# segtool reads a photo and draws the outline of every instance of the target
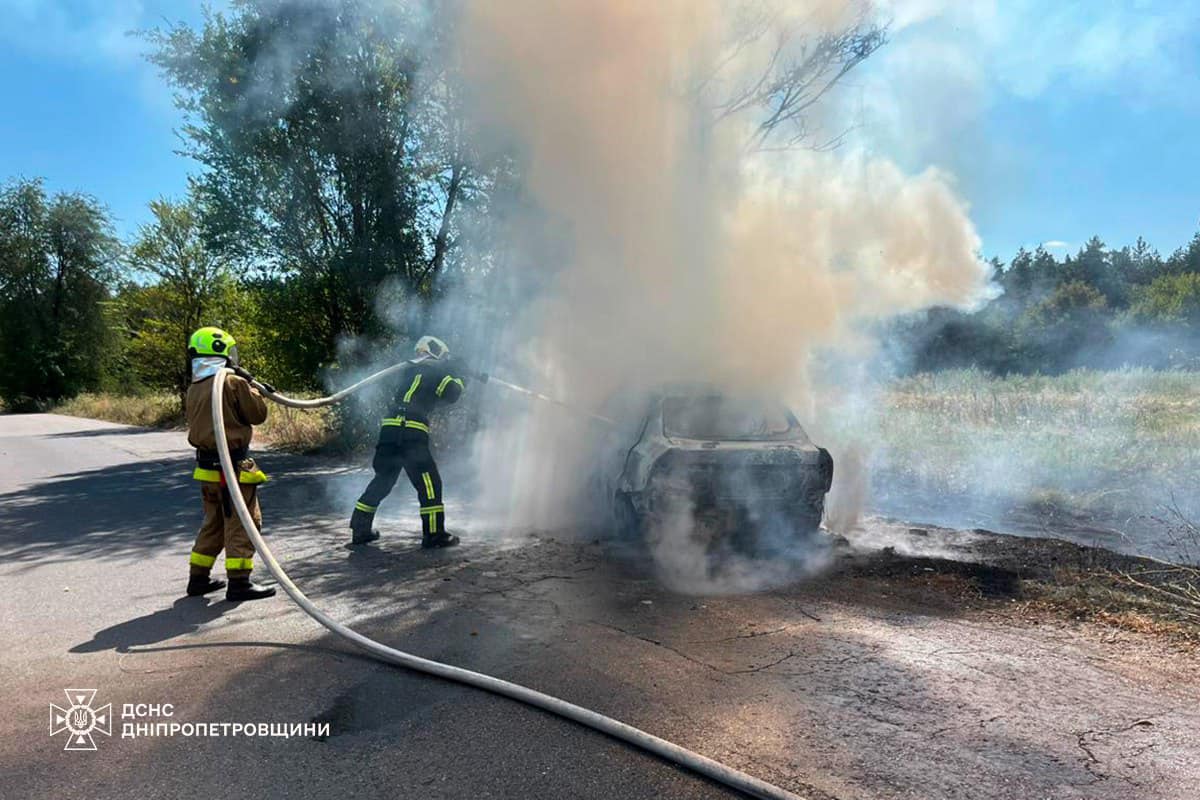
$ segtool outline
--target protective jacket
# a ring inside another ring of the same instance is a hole
[[[222,401],[222,409],[226,434],[232,459],[239,470],[239,483],[247,484],[264,483],[268,477],[249,460],[249,448],[253,435],[253,426],[264,422],[268,416],[265,399],[244,379],[237,375],[227,374]],[[213,377],[191,383],[186,396],[185,409],[188,425],[188,441],[197,451],[197,465],[192,476],[197,480],[221,484],[222,479],[211,408]]]
[[[246,380],[237,375],[231,374],[226,376],[222,408],[225,424],[225,430],[230,450],[248,450],[253,436],[253,426],[264,423],[268,415],[266,401]],[[185,408],[188,425],[188,440],[190,445],[200,450],[215,451],[217,443],[212,421],[211,402],[213,378],[208,378],[191,384],[186,395]]]
[[[192,477],[200,481],[204,520],[198,533],[189,559],[191,574],[198,577],[207,576],[221,551],[225,550],[225,566],[231,579],[248,579],[253,568],[254,547],[234,509],[220,466],[211,408],[214,378],[210,377],[191,383],[186,396],[185,411],[188,423],[188,441],[196,450],[196,464]],[[244,379],[229,373],[225,380],[222,410],[231,457],[238,472],[238,488],[256,525],[261,529],[261,512],[257,495],[258,486],[269,479],[248,455],[254,426],[267,420],[266,400]]]
[[[398,382],[399,387],[392,405],[393,412],[391,420],[385,418],[384,425],[399,417],[423,423],[427,428],[430,413],[439,402],[455,403],[461,395],[465,387],[463,377],[455,375],[453,362],[437,360],[426,360],[408,366],[401,373]]]
[[[417,494],[424,539],[444,533],[445,516],[441,477],[430,447],[429,415],[438,403],[455,403],[465,389],[464,380],[455,370],[453,363],[442,360],[426,360],[406,367],[400,374],[397,393],[389,416],[383,419],[372,465],[374,476],[356,503],[351,520],[351,528],[358,535],[370,532],[378,506],[391,491],[402,472],[406,473]]]

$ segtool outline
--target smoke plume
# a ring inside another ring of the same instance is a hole
[[[970,305],[987,284],[987,270],[977,257],[980,242],[948,175],[932,169],[913,175],[862,149],[809,149],[762,135],[771,106],[737,102],[783,63],[799,63],[818,41],[872,21],[872,5],[851,0],[739,3],[716,0],[609,0],[605,3],[471,0],[465,4],[457,49],[481,146],[515,153],[535,214],[518,215],[509,242],[523,285],[534,287],[501,349],[535,375],[542,387],[586,408],[598,408],[616,392],[678,379],[774,392],[803,414],[812,404],[810,365],[818,352],[861,360],[870,350],[869,323],[930,305]],[[577,422],[538,409],[538,417],[510,418],[480,441],[477,455],[491,487],[525,524],[550,525],[575,510],[568,486],[578,485],[593,463]],[[806,143],[818,144],[854,124],[818,102],[805,112]]]

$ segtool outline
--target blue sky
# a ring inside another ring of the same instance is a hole
[[[1009,257],[1017,247],[1049,242],[1060,251],[1073,250],[1094,233],[1115,245],[1131,242],[1140,234],[1165,253],[1183,244],[1200,228],[1200,3],[1195,0],[1094,0],[1048,3],[1037,0],[880,0],[891,7],[893,40],[855,75],[841,95],[859,119],[858,144],[895,159],[914,172],[933,165],[952,174],[984,242],[984,254]],[[159,25],[165,19],[193,22],[200,18],[200,3],[193,0],[0,0],[0,96],[9,112],[0,118],[0,177],[42,176],[52,189],[85,189],[110,206],[124,235],[146,219],[147,200],[183,194],[190,162],[177,155],[179,118],[167,88],[141,56],[143,44],[125,32]]]
[[[985,255],[1011,256],[1017,247],[1050,243],[1051,249],[1074,251],[1093,234],[1116,246],[1133,242],[1140,234],[1165,253],[1177,248],[1200,229],[1200,1],[1184,0],[892,0],[892,39],[851,81],[858,89],[864,140],[913,171],[933,164],[953,174],[984,242]]]
[[[109,206],[117,220],[119,233],[128,234],[148,218],[147,202],[159,196],[179,196],[185,192],[190,161],[175,154],[182,144],[174,131],[181,123],[169,90],[142,57],[144,44],[127,32],[160,26],[164,20],[194,22],[201,19],[201,3],[190,0],[129,2],[125,0],[0,0],[0,97],[6,109],[19,111],[0,116],[0,180],[17,176],[45,178],[48,188],[88,191]]]

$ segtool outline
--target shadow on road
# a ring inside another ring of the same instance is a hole
[[[113,435],[125,436],[145,434],[159,434],[167,432],[173,429],[165,428],[118,426],[109,426],[43,434],[40,438],[53,439],[86,438],[99,437]]]
[[[285,642],[255,641],[244,641],[203,642],[173,645],[139,647],[135,649],[120,648],[118,652],[127,652],[133,655],[213,649],[266,649],[342,657],[348,656],[359,659],[366,663],[376,663],[372,657],[348,648]],[[73,650],[72,652],[85,652]]]
[[[149,549],[166,546],[184,552],[201,519],[200,495],[191,476],[193,460],[184,457],[142,461],[100,469],[72,473],[0,496],[0,554],[6,561],[45,564],[82,559],[109,559],[142,555]],[[269,452],[260,459],[267,471],[283,478],[278,484],[288,487],[275,511],[271,506],[276,483],[266,485],[263,497],[269,529],[275,513],[315,512],[323,499],[321,472],[313,472],[311,460]]]
[[[150,614],[123,622],[97,632],[90,641],[71,647],[70,653],[90,653],[108,650],[127,652],[133,647],[161,642],[196,631],[199,627],[221,616],[225,611],[233,609],[235,605],[218,600],[212,603],[205,598],[184,597],[176,600],[170,608],[161,609]]]

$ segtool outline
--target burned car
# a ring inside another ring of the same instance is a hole
[[[684,386],[663,389],[652,394],[634,417],[621,452],[605,470],[611,477],[606,490],[618,528],[628,534],[645,533],[647,527],[681,519],[755,546],[768,538],[807,536],[818,531],[833,474],[833,461],[828,451],[813,444],[791,411],[775,399],[732,395],[710,387]]]

